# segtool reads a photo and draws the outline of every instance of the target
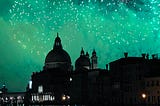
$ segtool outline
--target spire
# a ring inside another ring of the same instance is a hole
[[[90,53],[86,52],[86,57],[89,58],[89,54]]]
[[[96,55],[96,53],[95,49],[93,49],[92,56],[95,55]]]
[[[84,55],[84,51],[82,46],[81,55],[81,56]]]
[[[57,33],[57,38],[58,36],[58,31]]]
[[[95,49],[93,49],[91,60],[91,68],[93,69],[97,69],[97,58]]]

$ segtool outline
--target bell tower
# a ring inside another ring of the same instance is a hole
[[[93,69],[97,69],[97,58],[95,48],[92,53],[91,60],[91,68]]]

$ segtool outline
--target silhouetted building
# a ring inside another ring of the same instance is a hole
[[[75,71],[73,68],[69,54],[64,50],[62,46],[61,41],[57,32],[57,36],[55,39],[54,45],[52,50],[48,53],[46,57],[44,66],[42,71],[38,72],[33,72],[27,88],[27,91],[25,97],[25,103],[34,104],[68,104],[91,105],[101,105],[114,106],[115,104],[123,106],[147,104],[159,104],[160,96],[159,90],[160,86],[160,60],[157,54],[152,55],[152,59],[150,59],[148,54],[144,54],[140,57],[129,57],[127,52],[124,53],[124,57],[114,61],[106,65],[106,69],[98,69],[98,58],[95,50],[94,49],[90,58],[88,51],[86,53],[82,47],[81,52],[80,50],[80,55],[75,62]]]
[[[47,55],[45,60],[45,64],[43,70],[39,72],[33,72],[32,77],[31,75],[31,80],[28,85],[27,90],[26,101],[33,104],[36,103],[46,103],[62,104],[66,103],[75,104],[83,104],[94,103],[103,102],[99,99],[106,98],[106,96],[102,96],[102,94],[104,95],[105,89],[106,88],[101,86],[103,85],[104,87],[105,82],[101,83],[102,80],[105,81],[107,77],[103,79],[103,75],[104,77],[108,75],[108,71],[104,69],[98,69],[97,66],[98,62],[97,61],[96,51],[94,50],[93,50],[91,59],[89,56],[89,52],[84,53],[83,47],[80,53],[80,57],[76,60],[75,65],[75,70],[73,70],[70,57],[66,51],[62,48],[61,40],[58,35],[58,32],[54,43],[53,50],[50,51]],[[104,75],[102,73],[103,71]],[[102,79],[100,77],[101,75]]]
[[[71,85],[71,97],[72,97],[71,101],[75,104],[86,104],[90,105],[93,104],[104,103],[102,100],[105,98],[104,93],[106,96],[108,92],[104,92],[107,91],[105,90],[109,91],[107,88],[105,89],[106,84],[107,82],[107,85],[109,80],[105,80],[109,78],[108,75],[108,70],[104,69],[98,69],[97,64],[98,64],[97,59],[96,52],[97,51],[93,50],[91,58],[90,59],[89,55],[87,51],[85,56],[84,52],[83,47],[80,54],[80,57],[76,60],[75,65],[75,69],[72,74],[72,80],[73,78]]]
[[[145,87],[144,90],[145,95],[146,93],[145,103],[149,105],[160,105],[160,61],[158,57],[158,54],[156,58],[154,57],[153,56],[151,60],[150,58],[149,66],[148,64],[150,71],[147,75],[144,80]]]
[[[58,35],[58,32],[55,40],[53,48],[47,55],[45,61],[45,65],[42,71],[38,72],[33,72],[32,76],[31,77],[31,82],[29,86],[28,93],[30,94],[28,98],[29,98],[30,103],[44,103],[44,102],[48,103],[53,102],[56,104],[60,104],[64,102],[66,102],[66,98],[69,102],[70,95],[69,97],[70,74],[72,70],[71,61],[70,57],[67,52],[63,49],[61,42],[61,40]]]
[[[146,93],[148,89],[146,88],[145,83],[147,81],[152,79],[147,78],[149,77],[147,76],[152,76],[153,78],[152,74],[158,73],[155,75],[160,76],[160,74],[158,70],[160,69],[160,60],[154,59],[149,59],[148,55],[144,54],[142,54],[142,57],[128,57],[128,53],[124,53],[125,57],[115,61],[109,63],[110,70],[111,86],[111,98],[110,102],[113,104],[121,104],[122,106],[125,105],[136,105],[146,103],[146,99],[148,99],[149,95]],[[147,96],[144,98],[142,95],[144,94]],[[145,101],[144,100],[145,98]]]

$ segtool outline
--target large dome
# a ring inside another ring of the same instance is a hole
[[[70,57],[66,51],[62,49],[54,49],[50,51],[47,55],[45,61],[45,63],[56,62],[62,62],[71,63],[71,61]]]
[[[52,50],[47,54],[45,61],[45,68],[47,69],[56,68],[61,68],[59,67],[64,68],[66,69],[71,67],[71,61],[70,57],[66,51],[62,48],[61,40],[58,35],[58,34],[57,32],[57,37],[55,39],[54,45]]]

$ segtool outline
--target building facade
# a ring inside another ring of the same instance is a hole
[[[28,101],[26,102],[33,103],[51,103],[60,104],[67,101],[66,100],[67,98],[69,102],[70,96],[69,97],[70,80],[70,76],[72,69],[70,56],[68,54],[63,48],[61,43],[61,39],[59,37],[57,32],[57,36],[54,43],[53,48],[47,55],[45,61],[44,66],[42,71],[38,72],[33,72],[30,83],[28,87]]]
[[[147,54],[142,54],[142,57],[128,57],[128,53],[124,53],[124,58],[119,59],[110,63],[109,62],[110,71],[111,87],[110,92],[111,90],[111,98],[110,103],[113,104],[121,104],[122,106],[125,105],[132,105],[147,104],[154,105],[159,103],[159,87],[160,87],[158,84],[159,84],[160,72],[160,61],[158,58],[152,57],[152,59],[149,59],[149,55]],[[151,85],[155,84],[156,80],[157,81],[157,86],[150,86],[151,83]],[[156,74],[156,78],[155,76]]]
[[[101,71],[107,74],[108,76],[108,71],[104,69],[98,69],[97,64],[97,57],[96,52],[94,49],[90,58],[88,52],[85,53],[83,49],[81,50],[80,55],[77,59],[75,63],[75,69],[74,71],[71,64],[71,60],[69,55],[63,48],[61,43],[61,39],[59,37],[57,32],[57,36],[55,39],[54,45],[52,50],[48,53],[46,57],[44,66],[42,71],[38,72],[33,72],[30,83],[28,84],[26,97],[27,99],[26,103],[33,104],[37,104],[41,103],[48,104],[52,103],[53,104],[79,104],[98,103],[102,97],[100,93],[103,93],[103,91],[100,91],[99,87],[101,83],[100,82],[101,80],[99,76],[103,76],[101,73]]]
[[[106,65],[106,69],[98,69],[98,59],[95,49],[90,57],[88,52],[85,53],[83,47],[80,52],[80,55],[75,62],[75,67],[74,71],[69,54],[63,49],[60,38],[57,34],[52,50],[47,54],[44,65],[43,70],[39,72],[34,72],[31,77],[31,80],[29,84],[27,89],[25,102],[31,104],[68,104],[91,105],[108,105],[108,106],[119,105],[123,106],[126,105],[130,105],[153,104],[159,104],[159,87],[158,82],[160,78],[160,60],[156,57],[159,55],[152,55],[152,59],[149,59],[149,54],[144,54],[140,57],[129,57],[128,53],[124,53],[124,57],[114,61]],[[154,82],[157,81],[157,87],[150,86],[150,83]],[[153,75],[157,75],[156,77]]]

